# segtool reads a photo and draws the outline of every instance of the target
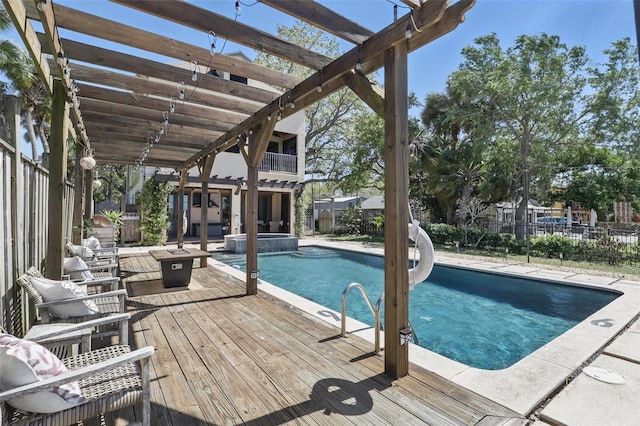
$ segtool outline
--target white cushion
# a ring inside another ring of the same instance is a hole
[[[57,281],[39,277],[33,277],[29,280],[42,297],[45,302],[74,299],[83,296],[87,296],[86,288],[78,285],[70,281]],[[48,308],[49,312],[55,317],[60,318],[78,317],[88,315],[93,315],[99,312],[98,308],[94,301],[91,300],[87,301],[81,301]]]
[[[94,252],[88,247],[81,245],[73,245],[73,250],[72,254],[76,256],[80,256],[82,259],[87,260],[92,260],[96,257],[95,256]]]
[[[101,243],[96,237],[92,236],[82,241],[82,245],[92,250],[97,250],[101,249]]]
[[[93,280],[94,276],[89,269],[88,265],[78,255],[73,257],[67,258],[64,259],[64,274],[69,275],[72,280],[79,280],[83,281],[88,280]]]
[[[0,334],[0,390],[5,391],[18,387],[62,374],[68,371],[62,362],[48,350],[39,344],[30,341],[19,339],[9,334]],[[9,400],[8,403],[19,410],[41,413],[52,413],[67,409],[86,402],[86,398],[82,395],[77,382],[70,382],[49,390],[45,390]]]

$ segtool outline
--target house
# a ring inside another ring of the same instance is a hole
[[[258,173],[259,184],[258,207],[258,232],[275,232],[294,233],[293,226],[295,222],[294,193],[303,189],[305,161],[304,152],[305,128],[305,110],[300,111],[277,122],[266,152]],[[207,235],[214,237],[245,232],[247,173],[247,165],[238,145],[235,145],[225,151],[216,154],[208,185],[208,214]],[[183,202],[186,219],[185,235],[200,236],[202,231],[201,220],[201,207],[203,202],[201,194],[202,181],[198,167],[193,167],[188,173]],[[163,181],[178,181],[178,176],[173,169],[157,167],[141,167],[140,171],[145,177]],[[251,79],[211,69],[207,71],[207,78],[220,78],[266,89],[265,85]],[[179,199],[173,193],[169,199],[171,227],[167,235],[176,236],[177,221],[185,219],[177,217]],[[239,53],[232,56],[248,60],[243,54]],[[176,65],[186,68],[190,66],[189,62]]]
[[[369,214],[369,215],[374,216],[381,214],[384,214],[384,196],[379,195],[377,196],[373,196],[363,201],[361,205],[361,209]]]

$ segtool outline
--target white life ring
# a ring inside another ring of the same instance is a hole
[[[409,290],[413,289],[415,285],[425,280],[430,274],[433,268],[435,260],[433,244],[428,235],[420,226],[419,221],[415,220],[409,224],[409,237],[415,244],[421,258],[415,267],[409,269]]]

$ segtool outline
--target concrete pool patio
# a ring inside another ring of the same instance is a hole
[[[485,259],[436,253],[437,263],[448,266],[461,267],[487,272],[520,276],[574,285],[603,288],[622,292],[621,296],[568,331],[509,368],[493,371],[469,367],[414,345],[410,349],[410,361],[451,381],[490,399],[525,416],[552,424],[607,425],[640,424],[640,327],[637,320],[640,313],[640,277],[604,276],[568,268],[554,269],[533,264],[523,264],[506,261],[489,261]],[[260,280],[260,290],[276,296],[340,328],[340,314],[264,282]],[[307,238],[299,241],[301,246],[312,245],[352,250],[381,255],[384,250],[377,244],[349,243]],[[625,377],[626,383],[622,385],[609,384],[592,378],[581,372],[583,367],[591,363],[618,373]],[[374,335],[370,326],[350,320],[346,329],[357,330],[353,333],[373,343]],[[242,272],[210,259],[212,264],[240,278],[244,276]]]

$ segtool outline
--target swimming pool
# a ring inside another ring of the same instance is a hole
[[[492,370],[506,368],[555,338],[617,297],[618,293],[582,287],[576,287],[448,267],[436,266],[430,277],[409,294],[409,317],[421,346],[454,360],[476,368]],[[339,311],[342,292],[350,282],[360,282],[375,303],[384,286],[383,258],[367,254],[313,247],[303,247],[296,252],[267,253],[259,255],[260,279],[264,280],[334,310]],[[354,292],[349,297],[346,314],[365,323],[372,324],[372,316],[362,298]],[[214,259],[245,270],[245,255],[215,253]]]

